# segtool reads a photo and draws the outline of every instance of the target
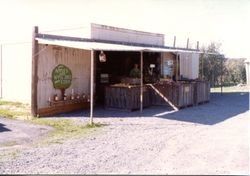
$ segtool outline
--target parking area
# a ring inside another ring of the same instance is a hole
[[[212,93],[210,103],[175,111],[163,106],[157,106],[145,109],[143,113],[136,111],[132,112],[108,111],[101,108],[95,109],[93,121],[108,124],[98,133],[76,139],[68,140],[61,144],[56,144],[34,148],[30,147],[23,149],[18,157],[0,159],[0,173],[11,173],[70,174],[249,174],[249,93],[245,92],[232,92],[221,95],[218,93]],[[84,122],[88,122],[88,111],[60,115],[55,118],[71,118],[81,120]],[[1,127],[0,137],[5,138],[2,136],[17,128],[5,124],[5,119],[0,118]],[[11,137],[18,137],[14,135],[22,133],[18,132]],[[27,127],[27,131],[31,130]],[[10,134],[7,138],[11,138]]]

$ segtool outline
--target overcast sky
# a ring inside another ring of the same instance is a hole
[[[193,44],[197,41],[200,41],[200,45],[215,42],[222,44],[221,51],[228,57],[238,58],[241,57],[250,57],[250,0],[0,0],[0,18],[1,22],[0,31],[0,42],[9,42],[30,41],[31,31],[32,26],[37,25],[43,30],[69,29],[68,31],[76,29],[84,34],[90,22],[120,27],[153,32],[162,33],[166,35],[166,45],[172,45],[173,41],[173,36],[177,35],[177,45],[185,47],[188,36]]]

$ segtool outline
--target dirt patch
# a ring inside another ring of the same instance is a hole
[[[17,145],[32,141],[32,140],[41,136],[47,133],[49,133],[47,132],[53,129],[47,126],[37,125],[31,124],[25,121],[19,120],[10,119],[2,118],[0,116],[0,146],[8,146],[8,144]]]

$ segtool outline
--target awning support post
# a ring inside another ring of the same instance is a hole
[[[39,57],[38,52],[39,49],[38,42],[36,39],[36,37],[38,33],[38,28],[36,25],[33,29],[32,42],[32,75],[31,92],[31,113],[33,117],[37,116],[38,112],[37,100],[37,96],[38,78],[38,61]]]
[[[140,69],[140,73],[141,77],[140,84],[140,112],[142,112],[143,108],[143,51],[141,51],[140,54],[140,66],[141,64]]]
[[[91,71],[90,75],[91,73],[90,78],[90,119],[89,124],[92,125],[93,125],[93,105],[94,101],[93,103],[94,97],[93,98],[94,93],[94,89],[93,91],[94,87],[94,52],[95,51],[91,50]]]

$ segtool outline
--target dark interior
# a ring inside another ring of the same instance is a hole
[[[100,62],[99,57],[100,51],[96,51],[95,54],[96,69],[95,72],[96,92],[95,99],[97,104],[104,104],[105,92],[105,86],[112,84],[120,83],[121,82],[121,78],[125,77],[129,77],[129,74],[131,70],[134,66],[134,64],[138,64],[140,69],[140,52],[135,52],[113,51],[104,51],[105,54],[107,59],[106,62]],[[160,75],[160,64],[161,60],[160,57],[160,53],[150,52],[144,52],[143,55],[143,68],[144,82],[148,82],[153,81],[150,77],[149,72],[150,68],[150,64],[155,64],[155,68],[153,69],[153,73],[154,77],[159,77]],[[101,75],[103,75],[104,74],[108,74],[108,78],[107,79],[103,79]]]

